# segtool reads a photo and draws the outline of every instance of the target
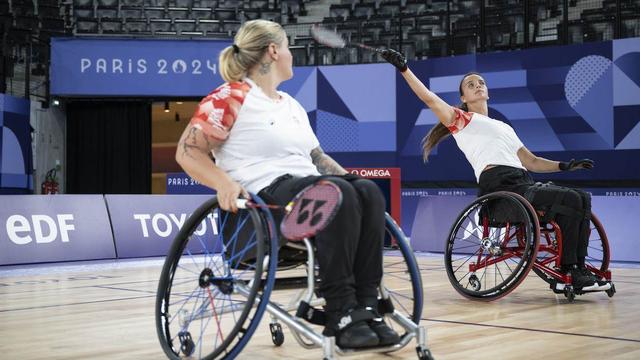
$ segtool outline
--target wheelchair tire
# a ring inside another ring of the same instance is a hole
[[[228,220],[229,214],[219,215],[217,198],[213,197],[200,206],[187,220],[172,243],[161,273],[157,292],[155,313],[157,334],[163,350],[170,359],[190,358],[195,359],[235,358],[246,345],[257,327],[265,310],[275,279],[278,245],[273,219],[268,211],[261,208],[249,208],[238,211],[232,235],[224,239],[222,235],[226,225],[234,223]],[[238,238],[245,228],[252,235],[244,242]],[[208,235],[202,223],[213,226],[214,236]],[[263,201],[254,196],[253,200],[259,204]],[[253,263],[243,262],[247,258],[253,259]],[[268,254],[270,261],[264,261]]]
[[[407,238],[401,229],[389,214],[385,214],[385,229],[396,241],[399,249],[384,249],[384,258],[387,259],[383,267],[383,282],[395,309],[411,320],[417,325],[421,319],[423,304],[423,293],[422,280],[417,262],[413,251]],[[387,260],[393,257],[397,257],[397,260]],[[390,281],[384,281],[386,277]]]
[[[533,266],[537,251],[540,235],[538,219],[535,211],[528,201],[518,194],[501,191],[479,197],[464,209],[452,225],[445,248],[445,267],[449,280],[457,292],[469,299],[489,301],[499,299],[514,290],[526,277]],[[492,268],[491,273],[486,271]],[[476,270],[482,273],[476,274]],[[487,232],[485,237],[485,227]]]
[[[590,234],[588,248],[588,255],[585,260],[586,265],[591,268],[599,270],[601,272],[608,270],[610,262],[610,251],[608,239],[603,227],[597,216],[592,212],[590,226]],[[541,269],[534,267],[533,270],[541,279],[550,284],[555,284],[556,279]],[[548,253],[539,251],[537,257],[537,262],[544,264],[549,256],[543,255]],[[553,264],[549,264],[548,266],[553,266]],[[556,255],[557,251],[553,254]],[[555,239],[551,239],[553,242]]]

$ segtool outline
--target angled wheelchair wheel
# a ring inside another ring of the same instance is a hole
[[[539,223],[534,209],[522,196],[509,192],[495,192],[478,198],[464,209],[453,224],[445,247],[445,266],[449,280],[457,292],[470,299],[487,301],[499,299],[514,290],[525,278],[535,262],[540,235]]]
[[[395,240],[398,246],[397,249],[384,249],[383,283],[389,298],[391,301],[395,310],[399,312],[409,319],[418,324],[421,318],[423,303],[423,295],[422,280],[417,262],[413,252],[410,246],[409,241],[401,229],[390,216],[386,213],[385,226],[387,234]]]
[[[240,210],[235,214],[218,211],[218,203],[215,197],[202,205],[190,216],[173,242],[163,267],[158,287],[155,312],[157,333],[163,350],[170,359],[200,359],[235,358],[247,343],[258,325],[265,310],[274,283],[277,258],[277,238],[270,236],[276,232],[270,213],[266,210],[251,208]],[[205,230],[212,227],[213,232]],[[257,203],[262,201],[254,198]]]
[[[608,239],[603,227],[597,216],[593,212],[591,216],[588,249],[588,254],[585,260],[585,264],[592,272],[600,277],[604,277],[604,272],[608,270],[610,261],[610,252]],[[554,266],[559,255],[558,251],[556,231],[543,231],[540,243],[539,251],[537,255],[536,265],[533,269],[538,276],[549,284],[554,284],[557,280],[548,272],[543,269],[548,269],[558,271]],[[551,225],[547,225],[546,230],[551,229]]]

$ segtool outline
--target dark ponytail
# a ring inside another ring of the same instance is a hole
[[[428,160],[428,156],[435,146],[448,137],[451,133],[448,128],[444,126],[440,121],[435,126],[434,125],[421,142],[423,151],[423,158],[426,163]],[[460,82],[459,87],[459,92],[461,97],[463,95],[462,84],[465,78],[471,75],[481,75],[476,72],[470,72],[465,74]],[[463,111],[468,112],[468,107],[466,103],[460,103],[457,107]]]
[[[431,129],[423,139],[422,141],[423,157],[424,161],[427,162],[429,154],[435,146],[451,134],[448,128],[446,128],[440,121],[435,125]]]

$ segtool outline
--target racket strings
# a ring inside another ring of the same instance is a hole
[[[324,28],[317,25],[311,26],[310,33],[311,35],[317,42],[329,47],[336,48],[344,48],[346,45],[346,41],[342,38],[340,34],[336,33],[335,31]]]

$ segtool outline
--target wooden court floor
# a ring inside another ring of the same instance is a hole
[[[460,297],[448,282],[441,256],[418,256],[424,283],[425,304],[422,323],[427,327],[429,347],[437,359],[640,359],[640,267],[613,267],[613,274],[618,292],[611,300],[603,293],[579,296],[574,303],[568,303],[563,296],[553,294],[544,282],[531,273],[525,282],[506,298],[490,303],[473,302]],[[0,267],[0,359],[164,359],[155,331],[154,305],[157,282],[163,259],[10,267]],[[320,350],[305,350],[294,341],[285,326],[285,344],[277,349],[271,344],[266,317],[239,358],[246,359],[318,359],[322,358]],[[356,359],[416,359],[412,343],[403,350],[392,355],[367,355],[350,357]],[[285,302],[290,293],[275,291],[272,297]]]

